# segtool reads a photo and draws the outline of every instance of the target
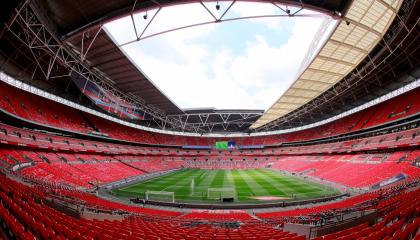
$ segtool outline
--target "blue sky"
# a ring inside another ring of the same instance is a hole
[[[158,87],[176,104],[182,108],[191,108],[214,107],[220,109],[268,109],[292,83],[296,79],[298,70],[312,40],[323,20],[321,17],[310,18],[306,17],[282,17],[278,18],[264,18],[230,21],[189,28],[159,35],[126,45],[122,47],[125,52],[151,80]],[[200,4],[188,4],[162,9],[150,25],[144,36],[168,29],[213,20]],[[225,18],[275,14],[280,13],[278,9],[270,4],[246,3],[240,2],[234,4]],[[106,29],[119,45],[135,39],[134,29],[130,18],[126,17],[107,24]],[[157,11],[153,10],[148,12],[148,20],[143,19],[144,13],[139,13],[134,17],[139,33]],[[214,14],[221,14],[226,7],[228,3],[223,3],[219,12],[214,10],[214,3],[205,3]]]

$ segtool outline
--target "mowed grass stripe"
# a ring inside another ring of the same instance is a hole
[[[283,191],[281,185],[279,188],[278,183],[279,182],[273,181],[270,177],[266,177],[268,176],[262,174],[257,170],[258,171],[253,171],[249,173],[255,180],[258,183],[266,189],[270,194],[266,196],[286,196],[286,193]]]
[[[162,188],[162,186],[166,187],[170,185],[176,185],[180,180],[184,179],[193,174],[197,171],[196,170],[192,171],[184,170],[186,171],[183,171],[178,174],[167,176],[161,177],[151,181],[146,182],[145,185],[146,186],[157,186],[158,188]]]
[[[266,175],[270,176],[270,180],[271,179],[279,184],[282,184],[284,187],[289,196],[292,194],[296,194],[301,197],[312,197],[324,195],[326,193],[325,191],[314,184],[310,184],[302,180],[295,178],[290,178],[287,176],[280,175],[280,174],[272,170],[265,169],[261,169],[264,173]],[[287,183],[284,182],[283,179],[288,179]]]
[[[283,186],[284,191],[286,192],[289,197],[293,194],[297,194],[298,196],[309,197],[313,196],[318,194],[312,194],[315,192],[319,192],[319,188],[313,188],[313,186],[306,183],[302,181],[301,183],[298,179],[292,179],[296,181],[292,181],[282,182],[281,180],[283,176],[282,176],[277,173],[270,170],[265,170],[265,175],[267,175],[271,177],[269,178],[276,182],[280,185]]]
[[[227,171],[225,175],[225,185],[224,187],[232,188],[236,188],[235,182],[232,171]]]
[[[223,188],[235,188],[235,185],[234,184],[231,170],[222,170],[224,171]]]
[[[260,169],[254,173],[256,174],[264,177],[266,181],[273,185],[273,187],[277,188],[278,190],[282,192],[284,197],[289,197],[294,193],[296,193],[296,187],[294,186],[294,182],[283,178],[277,174],[276,175],[272,175],[273,171],[272,173],[270,170],[263,169]]]
[[[208,181],[208,175],[212,173],[210,171],[200,170],[199,169],[199,174],[195,179],[195,183],[196,185],[200,185],[201,183],[206,181],[207,179]]]
[[[177,197],[181,196],[185,197],[190,195],[191,191],[190,184],[191,186],[191,180],[197,176],[199,175],[199,171],[195,171],[188,174],[182,176],[184,177],[178,177],[180,178],[173,179],[175,184],[168,184],[166,188],[162,189],[165,191],[175,192],[175,196]]]
[[[202,196],[207,196],[207,192],[209,187],[213,181],[216,176],[217,171],[199,170],[201,171],[200,175],[195,178],[194,197],[194,199],[201,199],[204,197]]]
[[[214,171],[200,170],[204,172],[204,175],[201,175],[199,181],[199,183],[196,182],[195,191],[197,192],[201,192],[201,194],[206,194],[208,190],[209,187],[214,179],[216,175],[216,171]]]
[[[150,179],[152,180],[139,184],[141,185],[135,185],[131,188],[127,188],[123,190],[138,193],[142,193],[148,190],[159,191],[171,191],[180,190],[177,194],[184,195],[185,190],[183,191],[186,187],[185,183],[188,182],[188,176],[193,175],[197,170],[188,171],[190,170],[184,170],[186,171],[176,172],[179,174],[172,174],[168,176],[164,176],[160,178],[154,179]]]
[[[179,170],[181,171],[174,172],[164,176],[156,178],[153,178],[140,183],[129,186],[124,187],[118,190],[121,191],[126,191],[135,190],[139,188],[139,184],[144,185],[150,184],[151,185],[157,184],[161,181],[166,181],[166,178],[170,178],[173,176],[171,175],[176,175],[180,174],[185,171],[189,171],[187,170]]]
[[[267,174],[275,178],[283,177],[291,180],[295,182],[291,185],[295,188],[304,190],[304,192],[312,192],[316,191],[323,192],[337,192],[336,190],[321,184],[311,182],[287,176],[281,175],[277,172],[273,170],[270,170],[266,169]]]
[[[239,200],[244,200],[249,199],[249,196],[255,196],[255,194],[251,188],[239,173],[239,171],[243,171],[241,170],[231,170],[231,172],[235,187],[236,191],[238,194]]]
[[[238,173],[241,176],[244,181],[248,186],[249,190],[250,188],[253,193],[253,196],[265,196],[270,195],[270,190],[267,189],[254,180],[253,176],[249,174],[249,171],[253,171],[251,170],[238,170],[237,174]]]
[[[217,172],[216,173],[210,185],[212,189],[213,188],[221,188],[223,187],[224,177],[224,171],[222,170],[211,170],[213,171]]]
[[[186,171],[178,175],[167,177],[169,178],[160,178],[163,180],[155,182],[150,182],[153,184],[149,184],[145,186],[156,188],[154,189],[156,189],[160,191],[171,191],[168,189],[175,189],[184,188],[185,186],[185,181],[189,181],[187,180],[193,173],[194,175],[194,171]]]

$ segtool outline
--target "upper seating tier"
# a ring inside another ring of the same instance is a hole
[[[113,138],[123,140],[150,144],[173,145],[181,146],[186,145],[211,146],[217,141],[222,141],[232,140],[236,141],[238,145],[246,146],[253,145],[277,145],[286,142],[302,141],[334,136],[359,130],[375,126],[412,115],[418,113],[420,109],[420,104],[417,98],[420,94],[420,87],[409,92],[372,107],[333,122],[317,127],[292,133],[266,136],[229,138],[187,137],[155,133],[145,131],[128,127],[94,116],[35,95],[31,95],[0,81],[0,108],[7,112],[28,120],[38,123],[64,129],[78,132],[87,133],[97,130]]]

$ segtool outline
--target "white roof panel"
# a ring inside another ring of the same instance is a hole
[[[354,0],[348,11],[331,36],[307,68],[284,94],[264,113],[250,128],[258,128],[295,110],[322,94],[352,71],[368,54],[381,39],[386,32],[396,15],[403,0]]]

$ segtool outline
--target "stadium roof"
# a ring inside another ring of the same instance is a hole
[[[87,30],[89,28],[94,27],[124,16],[149,9],[174,5],[179,4],[185,4],[197,2],[206,2],[208,1],[186,0],[146,0],[142,1],[130,0],[115,0],[111,1],[105,0],[101,1],[95,0],[63,0],[59,1],[51,0],[38,0],[33,2],[41,9],[44,9],[48,16],[49,21],[51,25],[60,36],[64,39]],[[274,1],[262,0],[254,0],[251,2],[264,2],[302,6],[305,8],[319,11],[329,15],[339,12],[343,12],[350,1],[346,0],[278,0]]]
[[[186,4],[199,1],[134,1],[130,0],[108,1],[80,0],[70,1],[63,1],[39,0],[33,2],[39,10],[38,14],[44,14],[48,12],[43,18],[50,29],[65,42],[69,43],[87,59],[92,66],[100,70],[111,80],[111,84],[126,93],[142,99],[147,103],[161,110],[166,114],[182,114],[182,110],[170,99],[139,69],[133,63],[121,49],[115,43],[102,27],[103,24],[126,15],[132,14],[150,9],[169,6],[179,4]],[[296,1],[274,1],[273,2],[276,3],[285,3],[319,11],[329,15],[344,11],[348,1],[344,0],[338,1],[334,0],[312,1],[314,0]],[[272,2],[270,1],[260,1],[263,2]]]
[[[380,0],[354,0],[344,18],[320,51],[307,68],[294,83],[265,113],[265,114],[254,123],[250,128],[258,128],[295,110],[317,97],[330,88],[353,70],[370,52],[383,37],[391,24],[403,0],[388,0],[384,1]]]
[[[85,1],[60,1],[40,0],[36,2],[39,9],[48,9],[49,15],[44,17],[48,20],[49,27],[62,39],[76,47],[76,51],[80,51],[93,67],[98,69],[107,75],[111,81],[112,85],[127,93],[141,98],[148,104],[153,105],[167,114],[182,114],[182,110],[170,99],[139,69],[133,63],[122,51],[105,31],[102,27],[103,24],[112,20],[137,12],[159,7],[169,6],[177,4],[185,4],[197,1],[107,1],[106,4],[100,4],[96,1],[89,0]],[[314,9],[330,15],[343,11],[348,1],[343,0],[339,1],[326,0],[320,1],[302,1],[305,8]],[[301,5],[301,1],[287,1],[287,3],[293,5]],[[280,3],[286,1],[274,1]]]
[[[108,76],[118,88],[129,94],[131,94],[139,96],[149,104],[151,104],[169,114],[183,114],[182,110],[174,103],[157,87],[153,84],[141,70],[137,68],[124,52],[119,48],[103,28],[98,28],[90,31],[90,38],[74,38],[69,42],[79,51],[85,54],[85,58],[89,61],[91,66],[97,68]],[[94,41],[90,40],[97,34]]]
[[[244,132],[263,114],[264,110],[242,110],[228,109],[220,110],[212,108],[207,108],[203,109],[184,109],[185,113],[180,115],[172,115],[170,116],[179,118],[181,122],[187,126],[195,126],[206,132],[219,133],[240,132]]]
[[[35,8],[39,9],[38,13],[43,21],[52,32],[61,39],[72,46],[74,50],[82,55],[93,68],[98,69],[108,77],[110,83],[126,93],[139,97],[147,103],[161,110],[166,114],[171,115],[178,115],[183,113],[181,109],[173,102],[141,72],[115,43],[102,27],[103,24],[117,18],[127,15],[153,8],[175,5],[176,4],[185,4],[197,1],[108,1],[105,3],[90,0],[84,1],[60,1],[41,0],[33,2]],[[287,4],[294,5],[316,10],[331,15],[344,11],[348,1],[337,1],[325,0],[323,1],[287,1]],[[286,1],[275,1],[275,3],[286,3]]]
[[[382,38],[368,53],[356,68],[352,70],[333,86],[316,97],[280,118],[257,129],[257,131],[265,131],[290,128],[300,126],[322,120],[354,107],[358,106],[410,82],[419,77],[419,36],[415,28],[418,24],[418,15],[414,10],[420,3],[414,0],[398,1],[403,2],[396,19],[385,36],[381,33]],[[99,27],[105,22],[130,13],[131,9],[138,11],[161,4],[169,5],[179,3],[188,3],[184,1],[143,1],[139,3],[135,1],[95,1],[91,0],[79,1],[62,1],[36,0],[30,2],[32,8],[40,19],[63,44],[59,50],[71,45],[74,52],[73,56],[79,57],[87,66],[104,73],[107,77],[102,79],[121,89],[126,85],[126,91],[131,83],[125,82],[124,78],[129,76],[122,73],[114,72],[115,68],[121,68],[128,67],[133,75],[133,80],[146,81],[146,77],[128,60],[123,60],[123,54],[102,30],[98,31]],[[30,38],[26,39],[19,36],[35,36],[37,32],[28,35],[28,29],[17,29],[19,23],[14,24],[10,29],[0,32],[1,50],[2,69],[12,63],[20,68],[15,71],[20,74],[14,76],[23,77],[22,72],[26,74],[28,83],[35,84],[43,82],[55,85],[47,91],[54,91],[61,87],[68,94],[67,90],[69,81],[68,74],[69,69],[73,69],[62,62],[55,61],[56,56],[61,56],[60,52],[54,52],[50,49],[29,48]],[[164,109],[168,116],[179,118],[182,126],[199,124],[206,117],[206,111],[215,115],[214,122],[220,122],[219,117],[226,120],[224,113],[212,110],[204,110],[197,112],[182,112],[170,100],[151,83],[143,83],[149,90],[149,102],[161,103],[160,108]],[[302,1],[307,6],[320,9],[331,14],[336,11],[343,13],[351,1]],[[229,125],[226,130],[221,125],[220,131],[230,132],[235,131],[248,132],[247,127],[263,113],[256,111],[252,117],[245,120],[241,128],[238,124]],[[140,124],[166,130],[193,132],[190,128],[165,128],[164,124],[146,123]],[[359,26],[367,23],[351,22],[357,20],[356,15],[349,19],[351,29],[369,32]],[[361,1],[369,2],[373,5],[379,4],[384,6],[392,1],[372,0]],[[332,53],[321,54],[325,59],[319,59],[326,62],[334,57]],[[232,114],[243,118],[251,115],[229,110]],[[2,14],[8,9],[14,9],[5,7],[0,10]],[[202,132],[213,132],[201,127]],[[376,11],[373,17],[381,13]],[[348,64],[352,60],[344,59]],[[44,69],[49,71],[46,77]],[[58,87],[59,79],[62,84]],[[171,113],[172,109],[179,110]],[[369,19],[368,13],[364,17]],[[67,63],[74,64],[74,60]],[[374,26],[369,26],[377,31]],[[9,68],[5,72],[11,72]],[[186,120],[188,113],[190,117]]]

